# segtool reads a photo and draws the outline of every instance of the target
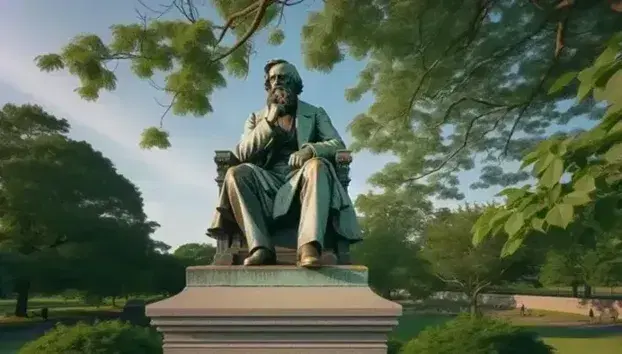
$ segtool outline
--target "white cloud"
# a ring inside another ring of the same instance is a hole
[[[187,242],[206,242],[205,230],[217,199],[217,191],[214,183],[215,169],[197,150],[192,141],[184,141],[183,146],[164,151],[152,150],[146,151],[137,147],[141,131],[154,119],[146,113],[150,110],[141,111],[141,103],[125,102],[113,94],[105,94],[96,102],[86,102],[73,91],[78,81],[66,74],[40,72],[33,62],[32,50],[17,44],[0,41],[0,80],[15,90],[31,97],[31,102],[41,105],[50,113],[68,119],[74,128],[83,127],[97,134],[89,134],[88,141],[118,164],[131,160],[131,164],[124,163],[120,171],[134,181],[142,190],[145,200],[145,211],[149,217],[163,225],[153,236],[175,247]]]
[[[116,144],[123,153],[141,161],[154,168],[174,184],[187,185],[194,188],[207,189],[212,192],[213,186],[207,186],[205,181],[213,179],[214,172],[206,166],[198,165],[177,151],[158,151],[154,150],[146,151],[140,149],[137,144],[142,130],[145,126],[137,122],[146,120],[142,115],[126,105],[124,107],[117,97],[111,94],[105,94],[96,102],[86,102],[72,91],[77,86],[76,79],[63,74],[51,74],[40,72],[33,63],[31,57],[20,55],[12,48],[4,48],[0,52],[0,78],[15,89],[33,97],[36,102],[55,114],[66,117],[71,122],[88,127]]]

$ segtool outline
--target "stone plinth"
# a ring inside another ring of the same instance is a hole
[[[367,268],[357,266],[334,266],[313,270],[302,269],[293,266],[240,267],[236,266],[203,266],[187,268],[187,286],[182,292],[168,299],[149,305],[146,311],[152,322],[164,335],[164,354],[372,354],[386,354],[386,336],[397,324],[397,320],[402,312],[402,307],[373,293],[368,286]]]

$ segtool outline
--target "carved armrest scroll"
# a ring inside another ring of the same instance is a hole
[[[351,151],[347,150],[338,150],[335,156],[335,167],[337,175],[341,183],[345,189],[347,189],[351,180],[349,176],[350,169],[350,165],[353,159]]]
[[[217,176],[215,180],[217,183],[219,190],[221,189],[223,184],[226,173],[229,168],[238,164],[240,164],[238,160],[232,152],[227,150],[216,150],[214,160],[216,164],[217,168]]]

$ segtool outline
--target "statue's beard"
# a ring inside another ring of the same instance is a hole
[[[285,113],[290,115],[295,116],[297,108],[298,100],[297,96],[292,92],[289,88],[281,86],[275,86],[269,91],[267,101],[268,105],[273,104],[278,104],[283,106]]]

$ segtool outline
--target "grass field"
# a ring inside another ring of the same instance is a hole
[[[536,332],[549,344],[557,348],[557,354],[582,354],[586,353],[611,354],[618,354],[622,345],[622,326],[615,327],[611,326],[597,328],[590,326],[585,316],[571,314],[542,311],[534,311],[532,316],[520,317],[517,310],[492,312],[492,314],[509,320],[517,325],[526,327]],[[30,303],[31,309],[35,311],[43,307],[50,308],[50,318],[85,317],[93,317],[113,311],[119,311],[118,307],[114,308],[108,303],[98,308],[85,306],[78,300],[65,301],[59,298],[52,298],[38,299],[34,298]],[[393,333],[394,337],[404,341],[415,337],[420,331],[429,326],[439,325],[450,319],[450,316],[440,315],[406,314],[400,319],[399,324]],[[15,354],[27,339],[15,340],[13,335],[2,335],[3,328],[12,327],[22,332],[20,328],[14,326],[22,327],[24,331],[33,326],[40,320],[34,319],[29,322],[18,322],[9,317],[0,318],[0,354]],[[14,305],[13,301],[0,300],[0,314],[11,312]],[[123,306],[123,301],[118,301],[117,306]]]
[[[84,302],[80,299],[64,299],[60,297],[54,297],[36,298],[37,297],[29,299],[29,311],[36,311],[47,306],[51,312],[54,308],[60,310],[70,308],[95,308],[92,306],[85,306]],[[15,300],[4,299],[0,299],[0,319],[3,315],[13,313],[15,305]],[[121,307],[125,304],[125,299],[119,299],[115,303],[116,307]],[[110,300],[105,300],[100,307],[112,307],[112,304]]]

